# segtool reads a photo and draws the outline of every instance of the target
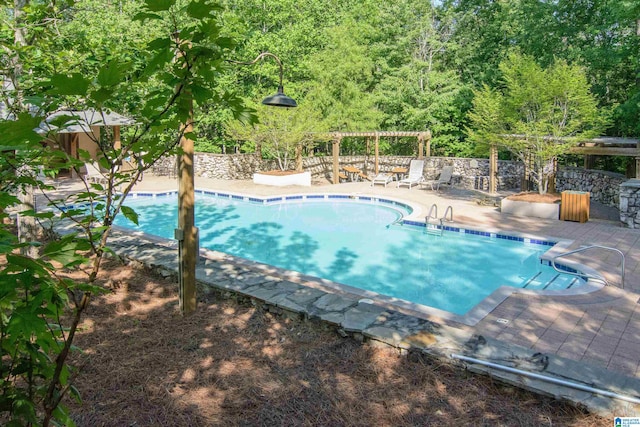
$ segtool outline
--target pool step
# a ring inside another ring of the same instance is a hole
[[[554,270],[546,270],[537,273],[526,281],[523,286],[523,288],[531,290],[556,290],[569,289],[582,283],[582,279],[575,276],[560,273]]]

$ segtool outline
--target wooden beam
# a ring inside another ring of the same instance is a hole
[[[199,256],[198,249],[198,230],[195,226],[194,165],[194,141],[184,135],[193,132],[193,111],[192,100],[189,96],[190,107],[188,121],[182,125],[182,136],[180,142],[182,153],[178,155],[178,171],[179,175],[178,196],[178,228],[176,232],[179,243],[179,307],[183,316],[192,314],[196,309],[197,305],[196,292],[196,264]]]
[[[497,193],[497,185],[498,163],[497,164],[498,153],[497,146],[493,144],[490,147],[490,167],[489,176],[490,174],[489,193],[493,194]]]
[[[432,135],[430,131],[428,129],[425,134],[426,148],[426,157],[431,157],[431,143]]]
[[[568,151],[573,154],[595,155],[616,156],[630,156],[637,157],[640,153],[638,149],[634,147],[624,148],[626,147],[600,147],[596,146],[594,147],[573,147]]]
[[[333,175],[332,179],[334,184],[339,184],[339,148],[341,140],[341,137],[337,137],[337,138],[333,140],[332,152],[333,156]]]
[[[121,141],[120,126],[115,125],[117,126],[113,126],[113,130],[114,136],[113,134],[114,144],[114,148],[116,149],[120,149],[121,147]]]
[[[375,159],[374,169],[376,176],[379,172],[379,136],[377,133],[375,136],[375,147],[374,145]]]

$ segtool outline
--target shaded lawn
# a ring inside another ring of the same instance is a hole
[[[221,299],[201,291],[198,311],[184,319],[178,313],[177,286],[174,280],[159,277],[141,269],[108,261],[101,277],[113,292],[94,299],[75,343],[85,351],[73,357],[82,370],[76,382],[84,400],[82,405],[72,404],[71,411],[79,426],[195,426],[199,425],[242,426],[409,426],[420,425],[534,426],[549,425],[582,426],[610,425],[610,421],[581,411],[572,406],[498,383],[424,356],[404,357],[394,350],[356,342],[314,323],[297,321],[273,315],[248,303]]]

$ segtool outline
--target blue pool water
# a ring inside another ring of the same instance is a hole
[[[389,296],[463,315],[500,286],[505,285],[516,287],[560,289],[572,286],[575,280],[574,276],[560,275],[550,267],[541,265],[539,258],[550,246],[445,231],[442,236],[424,233],[424,227],[391,225],[403,215],[401,207],[386,204],[358,202],[350,200],[293,200],[282,203],[266,204],[197,194],[196,199],[196,225],[200,231],[200,246],[210,249],[368,290]],[[138,229],[157,236],[172,238],[177,222],[177,198],[173,196],[131,198],[126,204],[138,211],[140,224],[138,228],[119,215],[118,225]]]

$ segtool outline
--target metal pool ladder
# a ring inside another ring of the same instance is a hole
[[[444,228],[443,222],[446,220],[452,222],[453,220],[453,210],[452,206],[448,206],[443,217],[438,218],[438,206],[434,203],[431,207],[428,214],[425,218],[425,232],[437,233],[441,236],[443,234]],[[450,217],[447,219],[447,215]]]
[[[571,272],[569,271],[559,269],[556,265],[556,260],[562,257],[585,251],[590,249],[597,248],[615,252],[619,254],[621,258],[621,282],[620,286],[624,290],[625,269],[625,257],[623,252],[615,248],[605,246],[597,245],[590,245],[557,255],[551,259],[551,266],[557,271],[561,273],[594,279],[604,282],[605,285],[609,285],[608,281],[604,277]]]

